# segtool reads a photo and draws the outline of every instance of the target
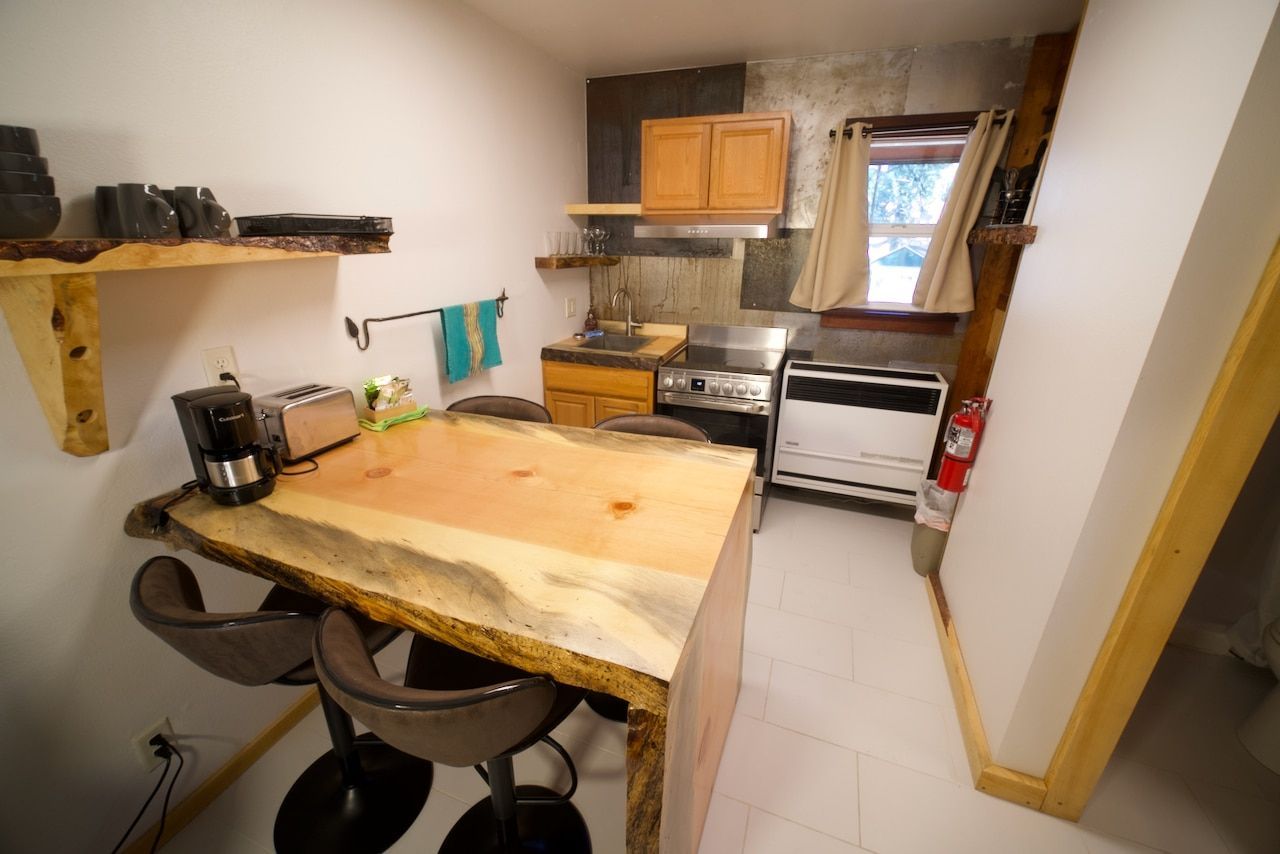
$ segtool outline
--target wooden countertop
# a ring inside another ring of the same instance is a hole
[[[642,324],[638,335],[654,338],[651,342],[638,350],[631,352],[586,349],[582,346],[592,339],[567,338],[544,347],[541,352],[541,358],[545,361],[556,361],[597,366],[652,371],[680,350],[686,344],[685,327],[677,325],[657,324]],[[600,321],[600,329],[621,335],[624,330],[624,323],[613,321]]]
[[[572,667],[584,687],[612,691],[635,701],[660,701],[653,691],[670,680],[730,527],[742,490],[750,490],[754,453],[745,449],[433,411],[425,418],[381,433],[363,432],[355,442],[319,456],[318,472],[280,480],[272,495],[243,507],[224,507],[197,493],[170,508],[167,530],[153,533],[138,505],[125,527],[131,535],[157,538],[240,566],[297,589],[312,590],[333,601],[356,601],[373,616],[411,613],[413,628],[473,650],[545,673],[545,657],[566,649],[580,658]],[[650,685],[623,686],[637,677]]]
[[[628,700],[626,849],[631,854],[692,854],[697,848],[738,692],[751,554],[751,506],[755,452],[742,448],[435,411],[381,434],[366,432],[352,443],[319,456],[317,471],[280,480],[271,496],[241,507],[220,506],[199,491],[174,502],[155,526],[157,510],[176,497],[173,492],[135,506],[126,521],[127,534],[155,539],[490,658]]]

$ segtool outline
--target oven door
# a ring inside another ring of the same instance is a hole
[[[712,405],[735,408],[710,408],[678,402],[673,394],[666,394],[655,404],[655,411],[659,414],[675,417],[697,425],[707,432],[713,443],[754,449],[756,453],[756,473],[753,486],[753,529],[758,531],[769,480],[773,437],[771,427],[773,420],[768,414],[756,412],[757,404],[715,400]]]

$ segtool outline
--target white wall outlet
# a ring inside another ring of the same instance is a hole
[[[572,297],[567,297],[564,302],[565,312],[565,317],[570,318],[576,316],[576,299]]]
[[[153,769],[165,760],[155,755],[155,746],[149,743],[155,735],[163,735],[171,741],[173,740],[173,730],[169,719],[165,717],[155,723],[150,727],[134,736],[132,742],[135,754],[140,764],[148,770]]]
[[[202,362],[207,380],[210,386],[223,385],[236,385],[232,381],[219,379],[221,373],[229,373],[238,377],[239,370],[233,348],[229,345],[206,349],[202,351]]]

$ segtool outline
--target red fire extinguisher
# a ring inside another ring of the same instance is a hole
[[[958,493],[966,488],[985,424],[986,416],[991,404],[990,398],[976,397],[963,400],[961,410],[950,417],[944,436],[942,461],[937,480],[938,486],[943,490]]]

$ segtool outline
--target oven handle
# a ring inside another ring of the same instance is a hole
[[[660,403],[680,405],[686,405],[695,408],[736,412],[750,414],[768,414],[769,406],[768,402],[744,402],[719,399],[690,394],[667,392],[661,392]]]

